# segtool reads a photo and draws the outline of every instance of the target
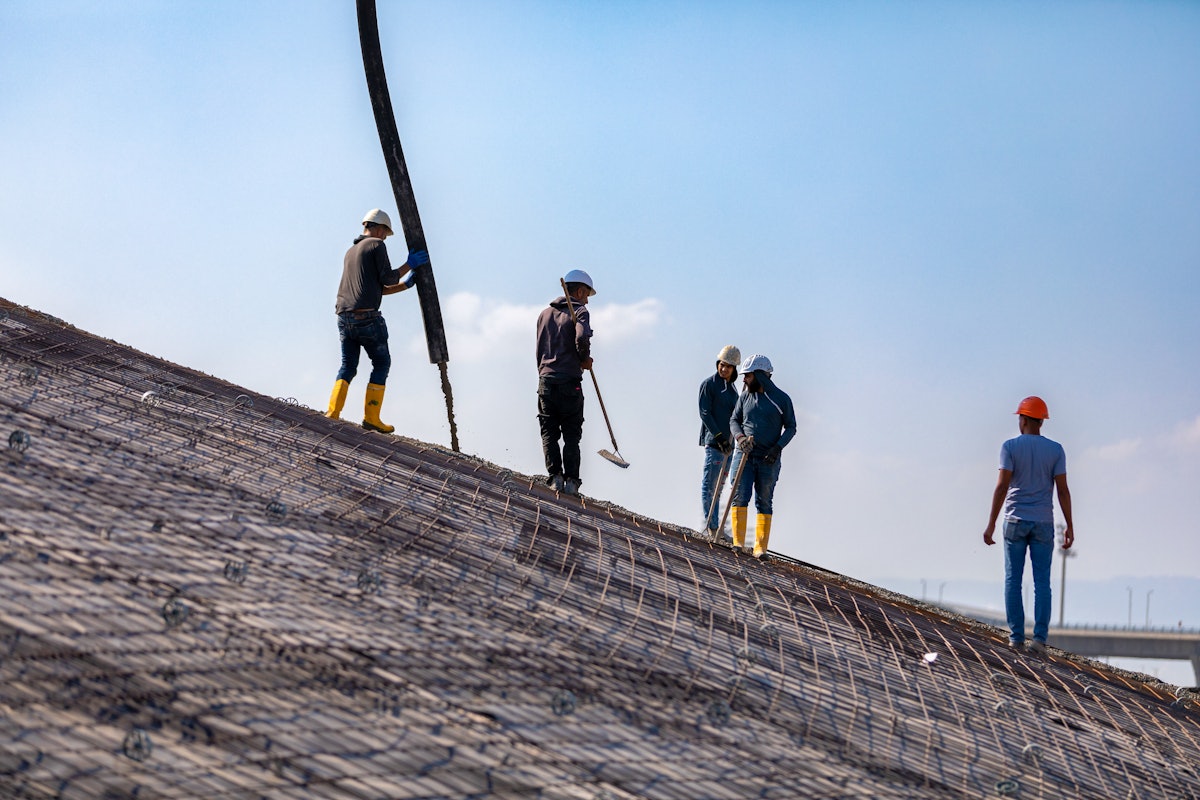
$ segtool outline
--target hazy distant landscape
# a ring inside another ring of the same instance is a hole
[[[1187,577],[1116,577],[1109,579],[1071,581],[1069,564],[1065,596],[1064,621],[1067,625],[1089,624],[1139,628],[1146,628],[1147,610],[1151,629],[1200,629],[1200,579]],[[956,580],[933,576],[922,578],[872,578],[872,583],[925,601],[967,605],[991,610],[1003,619],[1003,575],[998,573],[996,581]],[[1108,663],[1127,669],[1140,671],[1174,685],[1191,686],[1197,685],[1190,662],[1131,659],[1108,659]],[[1052,584],[1054,594],[1052,624],[1057,626],[1059,619],[1060,563],[1055,561]],[[1026,576],[1027,614],[1032,612],[1031,587]]]

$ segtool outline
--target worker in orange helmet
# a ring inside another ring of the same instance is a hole
[[[1049,416],[1047,405],[1040,397],[1030,396],[1021,401],[1018,408],[1020,436],[1005,441],[1001,448],[999,475],[994,491],[989,519],[983,538],[987,545],[994,545],[994,531],[1002,506],[1004,511],[1005,575],[1005,599],[1010,647],[1020,648],[1025,640],[1025,617],[1022,596],[1022,584],[1026,552],[1030,558],[1035,590],[1033,640],[1026,645],[1031,652],[1044,652],[1051,614],[1050,572],[1054,545],[1053,493],[1056,488],[1065,527],[1062,546],[1065,551],[1072,546],[1074,539],[1071,498],[1067,482],[1065,451],[1061,445],[1041,435],[1041,426]]]

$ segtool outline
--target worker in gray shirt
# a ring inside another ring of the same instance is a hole
[[[390,218],[381,209],[372,209],[363,218],[363,230],[346,253],[335,307],[342,357],[326,416],[338,420],[346,400],[349,384],[357,372],[361,351],[365,350],[373,366],[365,395],[363,428],[392,434],[394,426],[384,424],[379,417],[391,363],[386,323],[379,309],[383,296],[401,292],[411,287],[415,280],[415,269],[429,263],[428,252],[421,250],[410,253],[405,265],[392,269],[384,240],[393,234]]]

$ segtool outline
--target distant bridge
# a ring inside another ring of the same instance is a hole
[[[1200,686],[1200,629],[1154,628],[1137,628],[1128,626],[1066,625],[1049,628],[1048,644],[1081,656],[1158,659],[1167,660],[1190,660],[1193,668],[1196,686]],[[948,603],[941,606],[947,610],[1004,628],[1008,625],[998,611]],[[1028,623],[1027,636],[1031,634],[1032,624]]]

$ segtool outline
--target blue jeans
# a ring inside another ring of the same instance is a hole
[[[752,454],[748,458],[739,483],[733,487],[733,506],[742,507],[748,506],[752,490],[754,496],[756,509],[759,514],[773,514],[773,494],[780,472],[781,460],[777,459],[772,465],[763,463],[762,456]],[[739,450],[735,450],[731,471],[735,475],[742,459],[747,457]]]
[[[1005,519],[1003,529],[1005,552],[1005,603],[1011,641],[1022,642],[1025,638],[1025,617],[1022,594],[1022,586],[1026,549],[1029,553],[1034,583],[1034,622],[1033,639],[1046,643],[1051,613],[1051,591],[1050,578],[1052,557],[1054,548],[1054,531],[1052,523]]]
[[[701,491],[702,513],[706,518],[706,528],[715,530],[720,523],[721,514],[720,503],[713,504],[714,496],[719,496],[719,488],[722,477],[722,467],[726,466],[728,457],[716,447],[706,446]]]
[[[360,349],[365,350],[372,364],[370,383],[385,386],[391,364],[386,323],[379,311],[371,312],[346,312],[337,315],[337,322],[342,354],[342,363],[337,375],[338,380],[351,381],[357,373],[360,357]]]

